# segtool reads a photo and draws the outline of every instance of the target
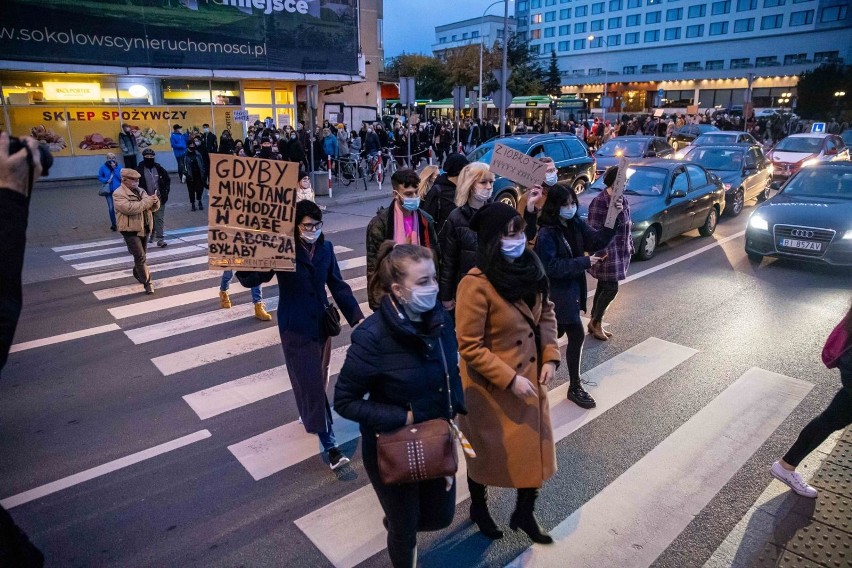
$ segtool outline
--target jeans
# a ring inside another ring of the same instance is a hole
[[[148,234],[142,237],[138,236],[136,232],[121,232],[124,238],[128,249],[134,259],[133,276],[143,285],[150,285],[151,280],[149,270],[146,264],[146,250]]]
[[[443,478],[399,485],[386,485],[382,483],[378,469],[375,436],[362,436],[362,450],[364,467],[380,502],[388,522],[387,547],[393,568],[413,568],[417,563],[417,531],[436,531],[448,527],[452,522],[455,510],[456,483],[448,492]]]
[[[331,423],[328,423],[326,432],[316,433],[322,446],[324,451],[328,451],[332,448],[336,447],[336,440]]]
[[[591,310],[591,319],[600,321],[604,318],[605,313],[609,306],[618,294],[619,286],[618,281],[608,281],[598,280]]]
[[[160,208],[153,213],[153,222],[154,228],[153,235],[155,239],[159,240],[163,240],[164,236],[164,223],[165,203],[161,203]]]
[[[223,272],[220,287],[220,291],[227,291],[234,274],[234,270],[227,270]],[[256,304],[262,302],[262,294],[260,286],[251,287],[251,292],[252,302]]]
[[[184,159],[184,154],[181,155],[175,154],[177,165],[178,170],[179,178],[183,179],[186,174]]]
[[[561,336],[566,333],[568,337],[568,343],[566,347],[566,365],[568,369],[571,387],[578,386],[580,379],[580,365],[583,345],[585,337],[585,332],[581,323],[573,323],[569,324],[558,324],[558,335]]]
[[[107,201],[109,217],[111,222],[111,227],[116,227],[117,223],[114,206],[114,202],[111,194],[104,197]]]

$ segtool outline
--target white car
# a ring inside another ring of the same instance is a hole
[[[804,133],[788,136],[777,143],[767,155],[773,161],[773,180],[785,180],[798,171],[801,167],[825,161],[850,161],[850,151],[843,141],[841,137],[833,134]]]

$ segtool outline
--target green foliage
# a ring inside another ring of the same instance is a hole
[[[548,70],[545,76],[543,83],[544,94],[558,96],[561,94],[561,79],[557,61],[556,51],[552,51],[551,53]]]
[[[842,114],[850,108],[849,102],[852,97],[852,66],[836,63],[828,63],[801,74],[797,87],[798,95],[796,113],[806,119],[828,119]],[[846,92],[846,97],[837,98],[833,95],[841,91]]]
[[[512,35],[508,43],[507,59],[511,74],[507,87],[514,96],[521,96],[538,95],[542,93],[543,87],[541,79],[542,71],[538,61],[538,54],[532,50],[529,44],[517,35]]]

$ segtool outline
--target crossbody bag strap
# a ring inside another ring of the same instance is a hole
[[[448,369],[448,365],[446,359],[441,338],[439,335],[438,339],[438,343],[442,361],[445,373],[446,387],[448,407],[449,414],[447,419],[452,420],[453,416],[453,408],[451,394],[450,378]]]

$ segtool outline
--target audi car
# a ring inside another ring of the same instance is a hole
[[[618,164],[622,156],[629,158],[633,161],[642,158],[664,158],[671,157],[675,151],[662,137],[627,135],[610,140],[604,144],[595,152],[596,164],[596,176],[600,176],[609,167]]]
[[[809,165],[824,161],[848,161],[850,157],[850,151],[840,136],[832,134],[809,133],[791,135],[778,142],[768,154],[773,163],[773,180],[782,181],[794,174],[804,165]]]
[[[805,261],[852,267],[852,162],[825,162],[803,167],[783,185],[778,193],[757,207],[750,218],[746,232],[745,251],[751,260],[758,262],[765,256],[784,257]]]
[[[673,132],[669,140],[669,144],[676,150],[684,147],[690,144],[701,135],[706,133],[719,131],[719,128],[709,124],[688,124],[681,127]]]
[[[674,158],[682,159],[693,146],[706,146],[711,145],[713,146],[746,143],[758,145],[757,141],[750,133],[737,131],[714,131],[701,134],[687,146],[677,151]]]
[[[773,165],[765,156],[760,145],[744,144],[721,146],[690,146],[684,159],[700,164],[720,178],[724,184],[726,196],[725,214],[732,217],[739,215],[743,209],[745,202],[755,199],[760,202],[766,199]]]

